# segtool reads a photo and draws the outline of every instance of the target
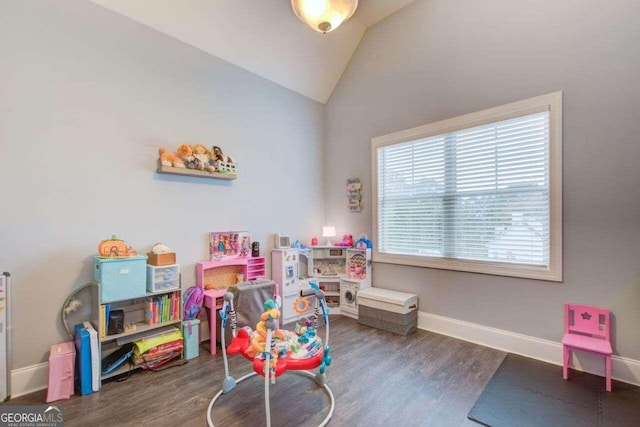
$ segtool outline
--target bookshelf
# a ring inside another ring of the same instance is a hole
[[[170,328],[174,324],[179,330],[182,319],[181,290],[170,290],[158,292],[149,292],[143,297],[100,304],[99,312],[101,313],[97,330],[99,334],[101,360],[124,344],[135,341],[148,335],[153,331],[162,332],[160,328]],[[123,310],[124,314],[124,332],[109,334],[105,306],[110,306],[108,311]],[[101,375],[101,381],[126,372],[131,368],[128,363],[111,372]]]
[[[65,316],[63,309],[63,320],[68,331],[72,335],[73,326],[84,321],[90,321],[98,334],[98,347],[101,360],[124,344],[135,341],[153,333],[162,332],[162,328],[169,329],[174,326],[180,329],[180,324],[182,320],[182,301],[180,289],[157,292],[149,292],[143,297],[113,301],[106,303],[101,302],[100,283],[91,281],[73,292],[68,298],[65,307],[73,300],[80,300],[79,309]],[[135,330],[130,330],[115,334],[107,334],[106,310],[101,309],[108,305],[111,310],[120,309],[124,311],[124,324],[135,325]],[[159,317],[157,321],[152,323],[149,318],[149,303],[155,301],[171,301],[172,296],[174,301],[171,309],[167,309],[164,317]],[[126,363],[113,371],[101,376],[101,381],[125,373],[132,368]],[[102,365],[99,370],[102,372]]]

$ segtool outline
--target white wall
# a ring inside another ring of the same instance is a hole
[[[175,250],[183,272],[183,289],[195,283],[195,263],[208,258],[207,235],[211,230],[249,230],[265,254],[272,245],[272,232],[287,232],[306,241],[322,226],[322,150],[324,113],[322,105],[91,3],[77,0],[60,2],[4,0],[0,4],[0,269],[13,274],[14,369],[47,361],[49,345],[69,339],[60,320],[60,309],[69,292],[92,278],[92,258],[100,241],[115,234],[143,254],[159,241]],[[237,160],[239,171],[237,181],[225,181],[155,174],[159,146],[174,148],[186,141],[220,146]]]
[[[615,354],[640,360],[640,341],[637,333],[640,322],[640,263],[637,256],[640,239],[640,147],[637,136],[640,132],[640,89],[638,44],[640,37],[640,10],[636,1],[546,0],[531,2],[503,0],[418,0],[368,30],[327,106],[325,196],[327,221],[336,224],[339,232],[361,229],[371,234],[371,179],[370,138],[554,91],[564,90],[564,283],[557,283],[375,263],[374,278],[376,285],[419,293],[420,311],[557,342],[561,339],[563,328],[563,303],[570,302],[607,306],[613,311],[613,338]],[[350,215],[345,208],[345,179],[357,176],[364,180],[364,213]]]

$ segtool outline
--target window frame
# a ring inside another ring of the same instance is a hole
[[[397,132],[372,138],[371,142],[372,176],[372,223],[374,243],[379,241],[378,214],[378,152],[379,148],[447,133],[544,111],[549,111],[549,262],[548,267],[490,261],[477,261],[438,257],[390,254],[380,252],[380,245],[374,244],[371,258],[376,262],[506,276],[559,282],[563,281],[562,256],[563,245],[562,236],[562,91],[547,94],[460,116]]]

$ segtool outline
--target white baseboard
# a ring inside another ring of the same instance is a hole
[[[562,343],[538,338],[467,322],[419,311],[418,316],[418,328],[434,332],[503,351],[517,354],[557,365],[562,366]],[[617,380],[636,385],[640,385],[640,361],[614,355],[612,359],[612,377]],[[603,357],[583,352],[573,352],[571,367],[577,370],[604,376],[604,361]]]
[[[11,373],[11,398],[15,398],[41,390],[48,388],[48,362],[38,364],[13,370]]]
[[[562,347],[561,343],[537,338],[494,328],[423,312],[418,312],[418,328],[460,339],[488,347],[528,357],[561,366],[562,362]],[[47,388],[48,382],[48,362],[13,370],[11,374],[11,397],[14,398]],[[636,385],[640,385],[640,361],[613,355],[612,360],[612,377],[617,380]],[[580,352],[574,352],[571,365],[574,369],[604,376],[604,363],[602,357]]]

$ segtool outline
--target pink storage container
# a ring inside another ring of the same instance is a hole
[[[70,398],[74,393],[74,373],[75,351],[74,342],[66,342],[61,344],[52,345],[50,349],[49,364],[49,375],[48,390],[46,399],[46,403],[52,402],[58,400]]]

